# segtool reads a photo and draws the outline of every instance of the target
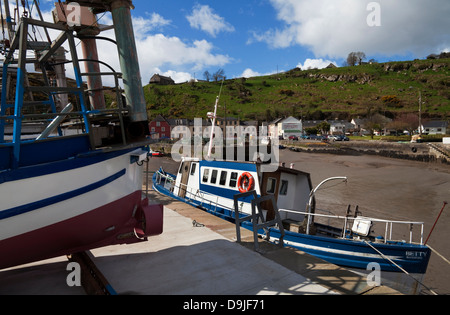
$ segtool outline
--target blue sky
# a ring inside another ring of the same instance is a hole
[[[225,1],[203,0],[133,0],[135,7],[132,13],[141,67],[141,73],[144,85],[155,72],[171,76],[178,82],[183,82],[195,77],[202,80],[206,70],[212,73],[222,68],[228,78],[269,74],[294,68],[323,67],[332,62],[340,66],[351,51],[364,51],[368,60],[373,58],[380,62],[394,60],[410,60],[416,58],[424,58],[431,53],[437,53],[450,50],[450,0],[444,0],[286,0],[229,0]],[[99,43],[100,58],[118,67],[114,50],[109,44]],[[41,0],[41,6],[48,18],[53,1]],[[105,14],[99,21],[103,24],[111,24],[111,16]],[[376,17],[380,25],[368,26],[369,14],[372,22]],[[114,37],[114,33],[110,31],[103,36]]]

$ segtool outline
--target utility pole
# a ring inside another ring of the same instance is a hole
[[[422,135],[422,131],[421,116],[422,99],[421,91],[419,89],[419,134],[420,138]]]

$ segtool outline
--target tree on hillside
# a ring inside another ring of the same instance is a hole
[[[361,65],[363,60],[366,59],[366,56],[364,52],[352,52],[348,55],[347,60],[347,65],[350,66]]]
[[[211,73],[210,75],[209,71],[206,70],[203,75],[206,81],[209,82],[211,78]]]
[[[225,73],[223,69],[219,69],[213,74],[213,78],[215,82],[219,81],[220,80],[225,79]]]

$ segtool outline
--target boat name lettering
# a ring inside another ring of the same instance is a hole
[[[406,251],[406,255],[405,253],[407,259],[420,259],[425,258],[427,254],[426,252],[416,251]]]

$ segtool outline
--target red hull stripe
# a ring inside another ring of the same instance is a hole
[[[127,169],[123,169],[115,174],[108,177],[102,180],[78,189],[45,199],[35,202],[6,210],[0,212],[0,220],[36,210],[44,207],[64,201],[92,191],[108,184],[125,175]]]
[[[143,241],[135,237],[133,232],[138,222],[133,216],[134,208],[141,203],[141,191],[137,191],[125,197],[84,214],[37,230],[22,234],[0,242],[0,269],[49,258],[73,253],[99,247],[116,244],[128,244]]]

